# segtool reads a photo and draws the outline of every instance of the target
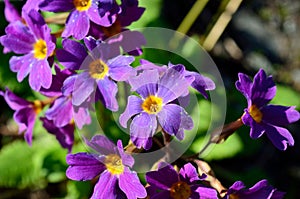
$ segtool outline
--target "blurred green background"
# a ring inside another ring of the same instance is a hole
[[[283,105],[300,107],[300,2],[296,0],[268,0],[264,1],[254,0],[237,1],[221,0],[211,1],[201,0],[195,5],[196,0],[140,0],[140,6],[145,7],[146,11],[140,20],[134,23],[132,27],[143,27],[152,26],[169,28],[176,30],[179,26],[181,31],[199,41],[212,57],[222,75],[226,89],[228,110],[226,116],[226,121],[230,122],[238,118],[242,113],[246,103],[242,95],[236,91],[234,84],[237,79],[237,72],[243,72],[253,76],[260,68],[264,68],[268,74],[272,74],[278,86],[277,94],[272,103]],[[32,199],[47,198],[89,198],[94,182],[76,182],[67,180],[65,173],[67,166],[65,162],[66,150],[62,149],[53,136],[44,131],[39,121],[35,126],[33,146],[29,147],[23,140],[23,136],[17,134],[17,127],[12,118],[13,112],[7,105],[4,100],[0,98],[1,107],[0,114],[0,199],[13,198],[28,198]],[[300,192],[300,130],[300,122],[287,127],[292,133],[295,140],[295,147],[290,147],[284,152],[278,151],[265,136],[257,140],[249,139],[249,128],[243,127],[224,143],[215,147],[204,159],[208,161],[220,181],[228,188],[235,180],[241,180],[249,187],[264,178],[269,180],[270,184],[282,191],[287,192],[286,198],[299,198]],[[27,80],[19,84],[16,79],[16,74],[10,71],[8,63],[12,54],[1,54],[0,71],[0,87],[2,91],[7,86],[18,95],[30,100],[35,99],[38,95],[30,90]],[[197,152],[199,145],[203,143],[205,127],[209,125],[210,119],[210,103],[199,97],[200,112],[204,112],[201,121],[198,136],[188,152]],[[167,64],[173,57],[164,57],[157,51],[146,50],[143,57],[155,62],[159,57],[159,62]],[[77,135],[73,153],[86,150]],[[0,35],[5,34],[4,30],[7,23],[1,11],[0,22]],[[20,9],[23,3],[21,0],[11,2]],[[114,130],[114,126],[106,122],[106,129]],[[4,11],[4,4],[0,1],[0,10]],[[186,22],[182,23],[187,14],[190,18]],[[198,6],[196,10],[192,9],[193,5]],[[200,12],[201,5],[204,10]]]

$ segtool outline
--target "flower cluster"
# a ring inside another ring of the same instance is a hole
[[[134,157],[131,152],[146,152],[167,146],[173,137],[180,141],[184,140],[186,131],[194,129],[194,121],[185,109],[191,89],[209,99],[208,91],[214,90],[216,86],[213,80],[197,72],[188,70],[184,65],[170,63],[160,66],[143,59],[138,60],[137,55],[141,55],[145,40],[142,34],[136,31],[131,32],[135,40],[122,33],[128,30],[128,26],[141,17],[145,9],[138,6],[138,0],[44,0],[37,2],[28,0],[22,9],[21,14],[6,0],[5,5],[5,15],[9,24],[5,30],[5,35],[0,37],[0,42],[4,48],[4,53],[12,52],[21,56],[12,56],[9,62],[11,70],[17,73],[17,79],[20,83],[28,76],[30,87],[44,96],[44,98],[28,101],[17,96],[8,88],[0,94],[14,111],[14,119],[19,127],[19,133],[24,135],[26,141],[30,146],[33,141],[33,130],[37,119],[41,120],[44,128],[50,133],[54,135],[62,147],[68,150],[66,161],[69,166],[65,174],[70,180],[82,181],[97,179],[91,199],[110,198],[148,198],[152,199],[167,198],[173,199],[224,198],[282,198],[284,194],[268,184],[266,180],[262,180],[249,189],[239,180],[230,187],[225,189],[211,172],[205,171],[196,165],[198,157],[188,158],[180,157],[180,161],[171,164],[167,162],[168,153],[173,151],[167,149],[165,157],[157,161],[157,165],[145,174],[146,183],[142,183],[134,168]],[[300,115],[294,106],[289,107],[267,104],[275,97],[276,87],[271,76],[267,76],[263,70],[259,70],[252,81],[246,74],[239,74],[239,79],[236,83],[236,87],[245,97],[248,103],[240,119],[239,127],[243,125],[250,126],[250,137],[254,139],[266,134],[277,149],[284,150],[294,145],[294,140],[286,126],[299,120]],[[95,152],[84,152],[71,154],[75,139],[74,130],[91,123],[91,114],[94,110],[92,105],[99,102],[108,110],[114,112],[119,111],[118,95],[120,86],[124,84],[131,89],[128,97],[126,107],[118,119],[119,124],[130,132],[129,143],[124,148],[120,139],[116,145],[104,135],[96,135],[90,140],[85,140],[86,145]],[[50,29],[49,22],[43,16],[44,11],[56,13],[66,12],[65,21],[60,31],[54,32]],[[220,137],[229,137],[233,132],[229,134],[221,132]]]

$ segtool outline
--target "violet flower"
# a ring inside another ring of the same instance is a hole
[[[242,120],[244,124],[251,127],[250,134],[250,138],[256,139],[261,137],[265,132],[267,136],[276,147],[281,150],[286,150],[287,145],[292,146],[294,145],[294,140],[292,136],[288,130],[283,127],[299,120],[300,116],[299,112],[295,110],[294,106],[289,107],[285,106],[275,105],[267,105],[274,97],[276,93],[276,87],[271,75],[267,77],[265,72],[261,69],[255,76],[252,82],[248,76],[244,74],[240,73],[239,75],[239,79],[236,83],[236,87],[246,98],[248,103],[248,107],[243,111],[245,111],[242,117]]]
[[[53,12],[62,12],[71,11],[67,19],[65,29],[62,34],[62,37],[67,37],[72,36],[76,39],[80,40],[84,38],[88,33],[90,26],[90,21],[103,26],[109,26],[116,21],[116,14],[120,12],[119,6],[115,2],[114,0],[44,0],[39,6],[41,10]]]
[[[254,186],[248,189],[247,189],[243,183],[244,182],[238,181],[236,182],[228,189],[224,199],[228,199],[232,198],[237,199],[267,199],[265,198],[272,199],[281,199],[284,197],[285,193],[277,190],[277,189],[268,184],[267,180],[262,180],[258,182],[254,185]]]
[[[90,198],[94,199],[107,198],[107,199],[118,198],[125,198],[124,195],[129,199],[144,198],[147,194],[145,189],[138,177],[136,172],[130,170],[134,163],[133,157],[126,153],[124,151],[121,140],[118,141],[116,147],[107,137],[100,135],[95,135],[90,142],[88,140],[86,144],[99,153],[99,154],[80,153],[67,155],[66,161],[69,166],[66,172],[67,177],[73,180],[82,181],[91,180],[99,175],[99,179],[94,188],[93,194]]]
[[[95,100],[100,99],[107,108],[113,111],[118,111],[118,103],[116,97],[118,89],[116,81],[126,81],[130,77],[135,75],[135,70],[129,65],[134,61],[134,57],[128,56],[116,55],[115,49],[110,50],[110,44],[100,43],[96,46],[96,41],[91,38],[87,38],[84,40],[89,52],[88,57],[84,47],[84,46],[71,40],[65,40],[63,43],[65,49],[58,53],[58,58],[60,62],[69,68],[82,70],[84,71],[76,75],[75,74],[76,79],[72,96],[72,102],[74,106],[79,106],[91,98],[94,93],[95,95]],[[73,47],[78,47],[76,52]],[[96,47],[96,49],[92,48]]]
[[[150,199],[195,199],[204,198],[217,199],[217,191],[199,183],[207,177],[204,175],[199,178],[198,174],[195,168],[191,163],[186,163],[180,170],[178,174],[172,166],[173,165],[159,165],[158,171],[151,171],[146,173],[146,180],[150,186],[146,188]]]
[[[19,132],[20,134],[24,132],[24,137],[26,142],[30,145],[32,144],[32,137],[34,125],[38,114],[40,113],[43,107],[41,101],[37,100],[30,102],[21,98],[17,96],[12,92],[8,89],[7,88],[5,92],[0,92],[0,95],[3,96],[6,102],[10,107],[12,109],[15,111],[13,117],[19,128]]]
[[[0,37],[0,42],[8,51],[12,51],[18,54],[26,54],[20,57],[13,56],[10,60],[10,67],[13,72],[18,72],[17,79],[20,83],[29,73],[29,83],[32,89],[39,91],[41,87],[48,88],[50,87],[52,80],[52,74],[50,66],[47,59],[53,52],[55,48],[55,45],[52,41],[50,33],[50,28],[46,24],[44,20],[40,14],[36,10],[31,10],[28,15],[26,14],[23,15],[26,25],[19,21],[14,22],[9,24],[5,29],[6,35]]]
[[[136,91],[139,95],[139,97],[134,95],[129,96],[127,106],[124,112],[120,116],[119,120],[121,125],[125,128],[127,127],[127,122],[132,116],[133,119],[130,125],[130,136],[133,143],[139,148],[150,149],[152,145],[152,138],[156,132],[159,123],[163,130],[170,135],[175,135],[178,139],[182,140],[184,136],[184,129],[189,130],[193,129],[193,122],[191,118],[182,107],[172,102],[183,94],[191,83],[191,81],[187,80],[182,72],[169,68],[160,78],[158,70],[144,70],[139,76],[129,79],[129,82],[133,91]]]
[[[74,142],[74,133],[75,127],[74,123],[71,123],[71,122],[66,125],[61,127],[57,127],[53,122],[53,120],[50,120],[45,117],[40,118],[40,119],[43,123],[43,127],[50,133],[54,135],[62,147],[67,149],[69,154],[71,152]]]
[[[72,105],[72,92],[74,84],[75,79],[69,78],[68,81],[64,81],[69,77],[75,74],[66,69],[62,70],[55,64],[55,75],[53,75],[53,81],[49,89],[41,89],[40,91],[44,96],[55,98],[55,99],[51,104],[49,108],[45,113],[45,117],[40,119],[42,120],[44,128],[50,133],[55,135],[57,139],[63,148],[67,148],[69,153],[71,151],[74,140],[74,133],[75,125],[81,129],[85,124],[89,124],[91,121],[88,108],[84,107],[76,107]]]

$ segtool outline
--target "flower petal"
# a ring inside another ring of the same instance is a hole
[[[37,59],[36,61],[32,56],[32,54],[28,54],[20,57],[13,56],[10,60],[9,62],[10,66],[10,69],[14,72],[18,72],[17,76],[17,80],[20,82],[24,80],[25,77],[29,74],[32,69],[32,66],[36,63]]]
[[[80,69],[81,64],[82,64],[84,59],[86,58],[87,54],[86,50],[82,44],[73,40],[68,39],[64,39],[62,43],[63,49],[57,49],[56,53],[57,57],[57,58],[62,65],[71,70],[76,70]]]
[[[49,0],[45,1],[42,1],[42,2],[39,6],[41,10],[45,11],[54,12],[64,12],[68,11],[72,9],[74,9],[74,5],[72,1],[60,0]]]
[[[118,104],[118,102],[116,98],[116,93],[117,95],[118,89],[117,84],[106,76],[104,79],[100,80],[97,81],[98,88],[102,96],[102,101],[106,108],[112,111],[117,111],[119,107]]]
[[[157,171],[150,171],[146,173],[146,179],[147,183],[151,186],[154,186],[158,188],[163,190],[167,190],[175,183],[179,181],[179,177],[177,173],[172,166],[173,165],[166,165],[165,167],[161,168]]]
[[[183,74],[173,67],[168,69],[167,70],[163,75],[159,81],[158,86],[157,96],[162,97],[163,101],[165,104],[179,97],[184,94],[187,90],[192,81],[187,81]],[[191,79],[189,80],[195,80],[193,79],[195,78]]]
[[[283,151],[287,149],[287,145],[292,146],[294,145],[294,140],[291,134],[287,129],[280,127],[269,125],[265,125],[266,131],[266,133],[268,137],[272,142],[274,146]]]
[[[56,127],[52,121],[46,118],[41,118],[39,119],[43,122],[43,126],[49,133],[54,134],[62,147],[68,149],[69,154],[70,153],[74,142],[74,125],[68,124],[67,125],[60,128]]]
[[[132,122],[130,126],[130,135],[132,142],[136,145],[137,149],[142,147],[147,150],[151,148],[152,144],[152,138],[155,133],[157,127],[157,123],[156,116],[152,114],[153,115],[150,115],[144,112],[143,112],[138,115],[134,117]]]
[[[175,104],[166,104],[161,111],[157,114],[160,125],[161,125],[165,132],[171,135],[176,135],[180,131],[178,130],[183,130],[183,128],[188,127],[188,129],[192,129],[193,123],[190,117],[186,114],[184,109],[181,107]]]
[[[62,127],[66,125],[71,122],[72,116],[72,104],[68,97],[65,97],[63,96],[56,99],[51,107],[46,111],[45,115],[49,120],[53,120],[54,125],[57,127]]]
[[[103,155],[105,155],[114,154],[115,152],[116,145],[110,140],[105,136],[103,135],[94,135],[90,141],[87,140],[85,141],[88,146],[95,150],[99,153]]]
[[[216,86],[215,85],[215,84],[211,79],[200,74],[195,72],[189,72],[189,75],[191,75],[195,78],[191,85],[194,88],[203,95],[207,100],[208,97],[208,93],[207,95],[206,90],[214,90]]]
[[[124,173],[119,176],[119,186],[121,190],[125,193],[128,199],[145,198],[147,195],[146,189],[144,187],[141,183],[136,173],[137,172],[132,172],[128,170],[130,169],[126,169]]]
[[[159,74],[157,70],[146,70],[136,77],[131,78],[130,77],[129,82],[133,91],[136,91],[144,98],[148,97],[150,95],[155,95],[157,91],[157,85],[159,78]]]
[[[26,23],[26,24],[34,34],[35,38],[40,39],[44,39],[44,34],[45,32],[49,32],[50,35],[50,30],[46,24],[44,19],[41,15],[37,10],[31,10],[27,13],[29,14],[23,12],[23,18],[25,19]]]
[[[81,12],[77,11],[78,10],[73,10],[70,14],[67,20],[64,32],[62,33],[62,37],[66,37],[73,36],[75,39],[80,40],[84,38],[87,34],[89,29],[90,23],[89,19],[85,11]]]
[[[122,164],[127,166],[132,167],[134,164],[134,159],[129,153],[125,152],[123,147],[122,142],[121,140],[118,140],[117,144],[117,148],[122,160]]]
[[[291,107],[276,105],[267,105],[262,108],[261,111],[263,115],[263,120],[265,123],[269,123],[273,125],[280,126],[285,126],[294,122],[298,121],[300,118],[300,113],[296,110],[294,109],[297,107],[293,106]]]
[[[34,112],[33,108],[29,107],[28,108],[24,108],[19,110],[15,112],[14,117],[15,121],[20,124],[20,123],[25,125],[27,127],[24,136],[25,140],[30,146],[32,142],[32,137],[33,129],[36,117],[36,113]]]
[[[132,56],[119,56],[115,58],[108,61],[107,63],[109,66],[109,76],[113,79],[117,81],[125,81],[129,79],[131,77],[136,75],[136,71],[129,65],[134,61],[134,57]]]
[[[194,192],[191,196],[191,198],[205,198],[214,199],[218,199],[218,195],[216,190],[212,188],[204,187],[199,186]],[[196,193],[198,194],[195,194]]]
[[[94,188],[94,191],[92,197],[91,195],[91,199],[100,199],[105,198],[109,199],[118,198],[117,189],[117,182],[118,178],[114,175],[111,175],[106,169],[100,176],[98,181]]]
[[[69,166],[66,172],[67,177],[70,179],[79,181],[86,180],[91,180],[97,176],[105,170],[105,166],[91,154],[80,152],[82,153],[72,154],[68,154],[66,158],[66,161]]]
[[[183,181],[188,182],[186,183],[191,184],[195,181],[198,181],[199,179],[198,174],[195,167],[190,163],[185,164],[182,168],[181,168],[179,172],[180,180]]]
[[[250,136],[252,139],[256,139],[262,136],[265,131],[264,126],[261,125],[254,121],[254,120],[249,113],[247,109],[245,109],[245,112],[243,116],[242,115],[242,120],[245,125],[250,126],[251,130],[250,128]]]
[[[89,76],[88,72],[83,72],[83,73],[76,75],[76,79],[74,83],[72,98],[72,104],[76,106],[80,106],[93,92],[95,89],[95,81]]]
[[[120,123],[122,127],[127,128],[127,121],[133,116],[143,111],[141,107],[142,103],[143,103],[142,99],[136,96],[132,95],[128,97],[128,100],[126,108],[124,112],[120,115],[119,120]]]
[[[250,97],[252,101],[252,104],[254,104],[259,108],[265,105],[274,98],[274,97],[276,93],[276,86],[272,78],[272,76],[267,77],[266,74],[263,69],[260,69],[258,73],[255,76],[253,80],[253,84],[251,90]]]
[[[6,102],[10,107],[10,108],[14,110],[18,110],[22,108],[27,107],[33,104],[29,102],[24,99],[21,98],[16,95],[10,90],[7,87],[6,90],[3,94],[3,91],[1,94],[4,98]]]
[[[238,75],[239,79],[240,80],[236,81],[235,85],[237,89],[238,90],[245,96],[247,100],[250,100],[252,83],[251,79],[246,75],[242,73],[239,73]]]
[[[11,51],[12,51],[18,54],[26,54],[33,50],[33,44],[35,41],[34,37],[28,28],[28,27],[23,24],[19,21],[14,22],[16,23],[12,23],[7,26],[5,30],[6,34],[6,35],[0,37],[0,43]]]
[[[41,87],[46,88],[50,88],[52,81],[52,72],[47,60],[41,60],[37,62],[36,62],[32,65],[32,69],[29,75],[29,83],[31,88],[37,91],[39,91]]]
[[[79,107],[77,107],[73,106],[73,118],[77,127],[80,129],[82,129],[83,125],[88,124],[92,123],[91,122],[91,118],[89,112],[87,108]]]
[[[5,17],[7,21],[11,23],[11,22],[20,21],[21,19],[21,17],[18,11],[9,1],[10,0],[4,0],[5,9],[4,10]]]

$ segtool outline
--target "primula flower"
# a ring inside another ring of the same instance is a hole
[[[69,153],[71,151],[74,140],[74,135],[75,123],[80,129],[86,124],[90,124],[91,120],[89,113],[88,108],[84,107],[76,107],[72,105],[72,92],[74,84],[75,79],[69,78],[69,81],[64,81],[74,73],[66,69],[60,71],[59,66],[55,65],[55,75],[53,75],[53,81],[51,87],[48,89],[41,89],[40,91],[44,96],[55,98],[49,108],[45,113],[45,117],[40,119],[42,120],[44,128],[50,133],[55,135],[57,139],[63,148],[67,148]]]
[[[58,52],[58,59],[61,63],[69,68],[77,69],[81,66],[80,70],[84,71],[76,75],[75,74],[76,79],[72,96],[72,101],[73,105],[78,106],[85,102],[95,93],[96,100],[99,98],[107,108],[113,111],[118,111],[118,103],[116,97],[118,89],[117,85],[115,81],[126,81],[130,77],[136,74],[135,70],[129,65],[134,61],[134,57],[130,56],[125,56],[119,55],[117,56],[115,51],[110,51],[110,44],[99,43],[95,49],[92,48],[96,46],[96,41],[90,38],[85,40],[86,47],[88,48],[89,54],[88,56],[87,53],[83,45],[71,40],[65,40],[63,43],[65,50]],[[73,47],[77,47],[75,51]],[[76,59],[72,58],[76,57]]]
[[[115,2],[114,0],[44,0],[39,6],[41,10],[53,12],[62,12],[71,11],[67,19],[65,29],[62,34],[62,37],[67,37],[72,36],[76,39],[80,40],[84,38],[88,33],[90,26],[90,21],[103,26],[109,26],[116,21],[116,14],[120,12],[119,6]]]
[[[136,172],[130,170],[134,163],[133,157],[124,152],[121,140],[119,140],[116,147],[107,137],[100,135],[96,135],[89,141],[87,141],[87,145],[98,152],[99,154],[80,153],[67,155],[66,161],[69,166],[66,172],[68,178],[79,181],[91,180],[99,175],[99,179],[94,188],[93,194],[90,198],[94,199],[107,198],[107,199],[118,198],[124,198],[133,199],[146,197],[147,193],[144,187],[139,180]]]
[[[61,127],[57,127],[54,123],[53,120],[50,120],[45,117],[40,118],[40,119],[43,123],[43,127],[50,133],[56,136],[56,138],[62,147],[68,149],[68,153],[70,153],[71,152],[74,141],[74,136],[75,124],[71,122],[66,125]]]
[[[24,135],[25,140],[30,146],[32,142],[32,137],[33,129],[37,116],[43,108],[43,104],[38,100],[36,100],[32,102],[30,102],[21,98],[17,96],[12,92],[8,89],[7,88],[5,92],[0,92],[0,95],[4,97],[5,100],[10,107],[12,109],[15,111],[14,116],[14,122],[15,120],[19,127],[19,133],[21,133],[25,132]]]
[[[134,89],[139,95],[139,97],[134,95],[129,96],[127,106],[125,110],[121,115],[119,120],[121,125],[125,128],[127,127],[127,122],[132,116],[133,119],[130,125],[130,136],[132,141],[138,148],[142,147],[145,149],[150,149],[152,145],[152,138],[156,132],[158,125],[157,120],[164,131],[170,135],[174,135],[181,140],[184,136],[184,129],[191,130],[193,126],[193,122],[191,118],[182,107],[172,102],[183,94],[191,83],[191,82],[186,79],[183,74],[171,68],[170,67],[160,78],[158,70],[146,70],[136,77],[128,79],[133,91]]]
[[[278,149],[282,150],[286,150],[287,145],[294,146],[294,140],[292,136],[288,130],[283,127],[288,125],[299,120],[300,116],[299,112],[295,110],[295,106],[287,107],[288,106],[270,105],[268,104],[274,97],[276,93],[276,87],[271,75],[267,77],[265,72],[261,69],[255,76],[252,82],[248,76],[244,74],[240,73],[239,75],[239,79],[236,83],[236,87],[246,98],[248,103],[248,107],[244,111],[244,115],[242,116],[242,120],[244,124],[251,127],[250,134],[251,138],[255,139],[261,137],[265,132],[267,136]]]
[[[224,199],[232,199],[230,198],[239,199],[267,199],[265,198],[272,199],[281,199],[284,197],[285,193],[279,191],[275,188],[268,184],[267,180],[262,180],[258,182],[254,185],[254,186],[248,189],[247,189],[243,183],[244,182],[238,181],[236,182],[228,189]]]
[[[0,41],[3,46],[9,51],[19,54],[26,54],[20,57],[13,56],[10,60],[10,67],[13,72],[18,72],[17,78],[20,83],[29,73],[29,83],[32,89],[39,91],[41,87],[48,88],[50,87],[52,80],[52,74],[50,66],[47,59],[53,52],[55,48],[55,45],[52,41],[50,33],[50,28],[46,25],[44,20],[40,14],[36,10],[31,10],[28,15],[23,13],[24,20],[25,18],[26,25],[19,21],[14,22],[9,24],[5,29],[6,35],[0,37]]]
[[[147,188],[148,196],[152,199],[196,199],[203,198],[218,199],[216,190],[204,186],[199,183],[207,177],[204,175],[199,178],[199,177],[195,168],[191,163],[186,163],[180,170],[178,174],[171,165],[160,164],[157,171],[151,171],[146,173],[146,180],[150,186]]]

